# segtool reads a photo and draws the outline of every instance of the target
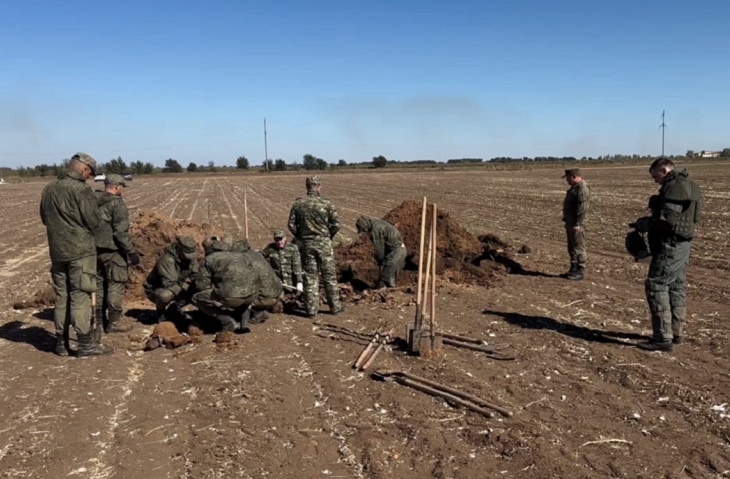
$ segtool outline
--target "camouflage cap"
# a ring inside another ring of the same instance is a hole
[[[126,187],[126,183],[123,176],[118,174],[106,174],[105,177],[104,184],[107,185],[120,185]]]
[[[193,260],[197,258],[197,244],[195,240],[191,237],[187,236],[182,236],[177,239],[178,246],[186,258],[190,260]]]
[[[286,233],[282,230],[276,230],[274,234],[274,239],[277,239],[286,238]]]
[[[310,176],[312,177],[307,177],[306,181],[306,185],[307,187],[311,186],[320,185],[321,181],[319,176]]]
[[[83,163],[88,166],[92,170],[92,174],[95,174],[97,166],[97,162],[94,158],[87,154],[82,152],[78,152],[72,156],[71,160],[77,160]]]
[[[571,176],[574,177],[578,177],[582,176],[579,168],[575,168],[573,169],[567,169],[566,168],[565,173],[562,177],[562,178],[566,178]]]
[[[367,218],[363,216],[364,217],[359,217],[356,222],[356,228],[359,233],[362,233],[369,232],[371,228],[371,221]]]

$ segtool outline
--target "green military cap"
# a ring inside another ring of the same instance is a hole
[[[570,177],[568,176],[578,177],[582,176],[579,168],[575,168],[573,169],[567,169],[566,168],[565,173],[562,177],[563,178]]]
[[[322,184],[319,176],[311,176],[306,179],[306,186],[311,186],[318,185]]]
[[[371,228],[371,221],[367,218],[363,216],[357,219],[356,224],[356,228],[359,233],[369,232]]]
[[[77,160],[87,165],[92,170],[92,174],[95,174],[97,163],[95,159],[89,155],[85,153],[81,152],[77,152],[77,153],[73,155],[72,160]]]
[[[197,258],[197,244],[195,240],[191,237],[187,236],[182,236],[177,239],[178,246],[183,253],[186,258],[190,260],[193,260]]]
[[[284,231],[282,230],[276,230],[274,234],[274,239],[277,239],[286,238],[286,235]]]
[[[107,185],[120,185],[126,187],[126,183],[123,176],[118,174],[107,174],[105,177],[104,184]]]

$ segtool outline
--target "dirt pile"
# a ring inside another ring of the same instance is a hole
[[[451,217],[448,212],[439,209],[437,224],[437,253],[436,265],[439,276],[456,283],[473,283],[489,286],[502,274],[523,272],[523,268],[513,258],[514,249],[494,235],[488,234],[477,236],[470,233]],[[398,287],[416,283],[419,259],[422,204],[415,200],[407,200],[386,214],[383,219],[394,225],[401,233],[408,252],[405,270],[398,279]],[[366,236],[362,236],[359,240],[353,244],[340,246],[335,251],[336,260],[340,270],[340,281],[351,284],[356,290],[360,290],[374,287],[378,278],[379,270],[373,258],[374,250],[372,243]],[[430,229],[433,207],[429,203],[427,210],[426,230]]]
[[[221,235],[225,234],[216,227],[207,223],[201,224],[176,220],[168,216],[154,212],[140,212],[132,220],[130,231],[132,242],[141,259],[139,268],[130,268],[130,279],[127,286],[126,300],[137,301],[145,301],[143,286],[146,277],[153,268],[164,250],[165,246],[180,236],[189,236],[196,240],[198,247],[199,258],[203,259],[202,241],[207,237],[213,235]]]

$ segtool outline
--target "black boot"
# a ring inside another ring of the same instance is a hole
[[[643,343],[636,344],[638,348],[647,351],[667,351],[667,352],[672,350],[673,345],[671,341],[663,341],[659,342],[654,340]]]
[[[66,345],[66,341],[63,334],[56,334],[56,341],[54,351],[55,354],[59,356],[69,356],[69,351]]]
[[[579,281],[584,279],[584,267],[580,266],[576,266],[576,269],[571,273],[566,276],[567,281],[568,280],[575,281]]]
[[[232,317],[228,315],[217,315],[216,318],[219,322],[221,326],[223,332],[234,332],[239,327],[239,323]]]
[[[122,323],[121,315],[110,313],[108,322],[104,328],[106,333],[121,333],[128,332],[132,329],[132,325],[126,325]]]
[[[566,272],[561,274],[560,276],[564,278],[566,278],[574,274],[577,270],[577,264],[575,263],[571,263],[569,270]]]
[[[252,324],[260,324],[264,322],[268,319],[269,315],[266,311],[262,310],[249,310],[250,318],[249,322]]]
[[[80,357],[99,356],[113,354],[113,348],[96,341],[94,335],[93,331],[88,334],[77,334],[78,340],[78,347],[77,356]]]

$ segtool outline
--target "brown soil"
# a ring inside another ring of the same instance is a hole
[[[27,299],[13,303],[12,307],[16,310],[27,309],[39,309],[45,307],[52,307],[55,303],[55,294],[52,285],[48,284],[36,291],[30,299]]]
[[[469,232],[450,216],[447,211],[438,209],[436,270],[442,278],[458,284],[479,284],[488,287],[503,274],[523,272],[523,267],[512,258],[514,249],[495,235],[487,234],[476,236]],[[362,235],[354,244],[338,246],[335,251],[336,262],[340,269],[340,281],[351,284],[354,289],[361,290],[374,287],[378,279],[379,269],[373,259],[374,251],[373,245],[367,235]],[[398,286],[414,284],[419,263],[422,204],[414,200],[407,200],[386,214],[383,219],[394,225],[401,233],[408,252],[405,269],[398,279]],[[427,210],[426,232],[430,228],[433,209],[433,205],[428,203]]]

